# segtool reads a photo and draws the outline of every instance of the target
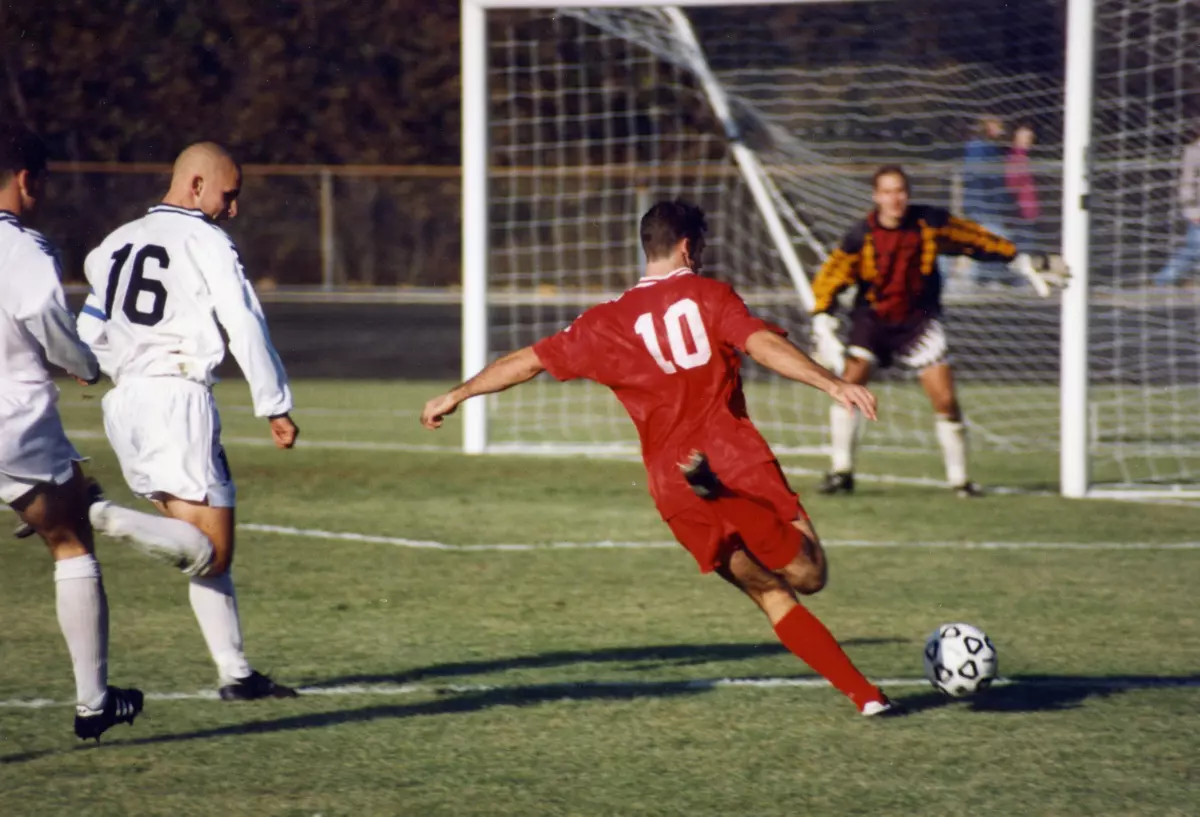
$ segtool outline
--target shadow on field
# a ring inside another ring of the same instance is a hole
[[[645,698],[667,698],[691,696],[711,691],[711,686],[685,681],[629,683],[617,682],[535,684],[483,690],[444,691],[434,700],[408,704],[377,705],[339,711],[297,715],[132,740],[112,736],[98,747],[87,746],[64,750],[36,750],[0,756],[0,765],[23,763],[72,751],[89,751],[126,746],[156,745],[241,735],[307,730],[353,723],[476,712],[499,706],[532,706],[555,701],[626,701]],[[945,706],[956,706],[979,712],[1050,712],[1074,709],[1089,697],[1105,697],[1125,691],[1200,687],[1200,675],[1170,677],[1152,676],[1016,676],[1007,684],[970,699],[955,701],[935,693],[897,697],[913,714]]]
[[[589,650],[556,651],[524,656],[439,664],[392,673],[347,675],[306,684],[313,687],[333,687],[353,684],[410,683],[431,679],[480,675],[511,670],[543,668],[585,663],[628,663],[638,665],[629,668],[630,672],[656,668],[687,666],[714,662],[735,661],[790,654],[780,643],[773,641],[761,643],[745,643],[658,645]],[[905,639],[890,637],[844,639],[842,646],[861,646],[882,644],[903,643]]]
[[[1024,675],[1008,677],[1009,683],[991,689],[981,694],[961,700],[952,699],[935,692],[898,698],[911,713],[948,706],[956,706],[982,712],[1040,712],[1069,710],[1079,707],[1084,700],[1093,697],[1105,697],[1132,690],[1200,687],[1200,675],[1168,677],[1156,676],[1085,676]]]
[[[120,742],[120,745],[152,745],[227,736],[303,730],[386,719],[395,719],[475,712],[498,706],[530,706],[562,700],[583,701],[625,701],[644,698],[658,698],[696,695],[706,690],[681,681],[631,685],[598,683],[583,685],[553,684],[531,685],[464,693],[446,692],[439,699],[420,703],[371,706],[340,711],[294,716]]]

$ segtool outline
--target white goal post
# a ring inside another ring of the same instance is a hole
[[[1042,209],[1035,223],[1007,224],[1035,249],[1061,252],[1072,276],[1061,294],[1043,302],[1029,292],[986,285],[969,262],[942,264],[953,352],[982,481],[1032,488],[1054,483],[1068,497],[1157,493],[1175,496],[1200,479],[1200,344],[1186,326],[1200,310],[1200,288],[1164,292],[1155,288],[1163,262],[1179,239],[1178,157],[1200,116],[1200,13],[1183,0],[1036,0],[1018,17],[997,0],[962,7],[905,0],[462,0],[462,375],[469,379],[494,358],[560,328],[586,308],[625,289],[638,270],[637,219],[652,200],[681,194],[709,210],[714,266],[758,310],[807,346],[811,275],[832,243],[870,207],[870,171],[881,164],[902,163],[914,178],[914,198],[984,220],[971,212],[971,174],[962,152],[977,125],[995,117],[1038,132],[1032,156]],[[535,384],[464,405],[464,451],[469,452],[635,452],[630,426],[608,395],[581,385]],[[871,472],[910,483],[937,484],[941,477],[931,413],[910,377],[887,373],[876,383],[888,412],[865,441]],[[810,459],[826,450],[826,404],[751,367],[746,380],[752,414],[777,451]],[[900,42],[886,55],[871,30],[893,27]],[[918,22],[931,12],[949,18],[927,33]],[[959,40],[994,26],[978,49]],[[903,40],[915,34],[924,40],[906,52]],[[1002,165],[987,171],[1007,180]]]

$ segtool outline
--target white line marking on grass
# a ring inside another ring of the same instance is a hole
[[[445,445],[398,443],[391,442],[310,440],[302,437],[296,442],[296,447],[313,449],[421,453],[461,453],[461,448]],[[274,444],[270,437],[265,436],[261,438],[233,437],[222,437],[222,443],[232,445],[275,448]],[[104,433],[90,430],[74,430],[67,433],[68,438],[92,440],[103,440],[107,439]]]
[[[676,543],[669,541],[612,541],[491,544],[455,544],[426,540],[251,523],[238,524],[238,528],[244,530],[305,538],[385,544],[404,548],[467,552],[484,551],[593,550],[620,549],[665,549],[681,547]],[[830,547],[994,550],[1200,550],[1200,541],[1168,543],[1068,542],[920,542],[853,540],[828,540],[823,543]]]
[[[455,552],[523,552],[557,550],[634,550],[673,549],[681,546],[673,541],[619,541],[607,540],[579,542],[451,544],[438,541],[254,523],[238,523],[238,530],[304,538],[382,544],[403,548]],[[1124,542],[948,541],[835,540],[822,540],[825,547],[844,548],[990,550],[1140,551],[1183,551],[1200,549],[1200,541],[1156,543]],[[0,506],[0,512],[11,510],[5,506]]]
[[[386,696],[436,695],[505,692],[518,696],[533,693],[551,694],[560,693],[564,697],[608,690],[636,692],[640,690],[650,691],[670,687],[693,691],[709,691],[726,688],[789,689],[823,689],[831,687],[826,679],[811,677],[726,678],[670,680],[554,682],[522,685],[466,684],[359,684],[322,687],[302,687],[297,690],[304,697]],[[1044,689],[1064,688],[1109,690],[1113,691],[1154,688],[1200,688],[1200,677],[1094,678],[1073,677],[1069,678],[999,678],[993,684],[998,687],[1013,685]],[[144,697],[150,701],[217,701],[220,697],[215,689],[190,692],[147,692]],[[0,700],[0,708],[31,709],[73,706],[74,702],[38,698]],[[884,689],[929,687],[929,682],[923,678],[889,678],[874,681]]]

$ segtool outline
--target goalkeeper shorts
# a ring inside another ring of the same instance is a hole
[[[943,324],[937,318],[923,315],[895,324],[883,322],[870,308],[857,310],[852,316],[846,355],[864,360],[881,368],[888,368],[894,363],[906,369],[919,370],[945,362],[948,358],[948,343]]]

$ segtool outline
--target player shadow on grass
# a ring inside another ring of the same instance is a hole
[[[965,699],[953,699],[936,692],[932,692],[898,698],[911,713],[948,706],[956,706],[979,712],[1036,712],[1063,711],[1078,708],[1087,698],[1098,697],[1103,698],[1134,690],[1200,687],[1200,675],[1167,677],[1159,676],[1075,676],[1053,675],[1022,675],[1009,677],[1006,683]]]
[[[164,744],[226,736],[303,730],[388,719],[400,719],[475,712],[499,706],[524,707],[559,701],[626,701],[649,697],[659,698],[689,696],[703,693],[706,689],[681,681],[630,685],[618,683],[568,684],[538,684],[492,689],[474,692],[440,692],[437,699],[418,703],[380,705],[249,722],[176,734],[110,742],[102,745],[143,745]]]
[[[609,648],[592,650],[566,650],[511,657],[439,664],[392,673],[346,675],[310,683],[305,686],[320,688],[359,684],[403,684],[432,679],[482,675],[512,670],[544,668],[586,663],[627,663],[636,665],[624,669],[631,672],[663,667],[677,667],[719,662],[737,661],[790,654],[778,641],[758,643],[684,644]],[[903,643],[904,639],[893,637],[845,639],[841,646],[859,646],[881,644]]]

